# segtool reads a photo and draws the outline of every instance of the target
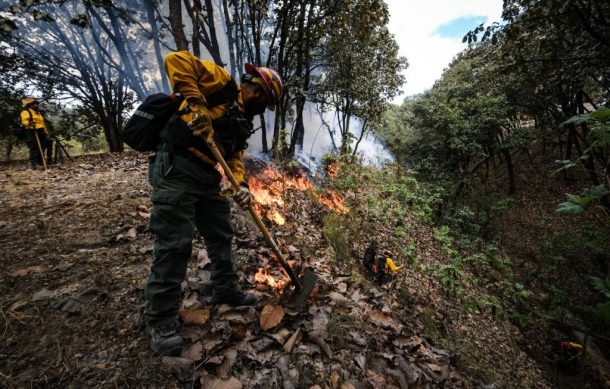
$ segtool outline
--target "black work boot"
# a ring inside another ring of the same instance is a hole
[[[162,323],[149,323],[146,327],[145,333],[150,337],[152,350],[157,354],[163,356],[180,356],[184,346],[183,338],[177,333],[178,325],[178,321],[170,321]]]
[[[252,293],[245,293],[242,291],[238,291],[231,294],[224,295],[218,295],[214,294],[211,301],[213,305],[227,304],[233,306],[251,306],[256,304],[258,300],[256,296]]]

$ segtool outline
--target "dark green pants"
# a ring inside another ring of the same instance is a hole
[[[231,245],[233,232],[230,222],[230,205],[227,199],[219,195],[220,174],[213,168],[200,165],[176,155],[172,161],[167,152],[159,152],[150,167],[149,178],[153,187],[152,196],[153,208],[150,221],[150,230],[155,234],[154,247],[154,259],[145,290],[146,305],[144,318],[148,322],[174,320],[181,301],[181,283],[185,279],[188,261],[191,256],[193,239],[196,228],[203,236],[212,265],[212,280],[214,284],[214,294],[219,296],[232,294],[239,290]]]
[[[47,153],[50,154],[49,142],[50,142],[46,134],[43,129],[32,130],[27,128],[25,133],[26,137],[25,139],[29,150],[29,158],[32,165],[43,165],[43,160],[44,150],[47,150]],[[35,132],[38,134],[38,139],[40,143],[40,148],[36,139]],[[41,156],[41,150],[39,149],[42,148],[43,153]],[[47,162],[51,161],[47,158]],[[50,158],[50,155],[47,157]]]

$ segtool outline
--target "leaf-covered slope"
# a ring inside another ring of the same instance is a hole
[[[335,179],[323,183],[344,194],[351,212],[345,216],[333,213],[317,200],[316,189],[301,191],[288,189],[284,192],[286,224],[271,229],[297,268],[311,265],[322,278],[307,307],[295,316],[280,313],[281,295],[255,279],[260,267],[279,277],[272,255],[245,215],[235,211],[234,218],[237,234],[235,244],[238,269],[244,288],[254,290],[262,301],[254,308],[210,307],[208,261],[202,241],[196,240],[185,288],[181,316],[186,325],[182,331],[189,344],[182,358],[157,358],[150,352],[148,342],[138,326],[142,289],[151,262],[152,237],[147,231],[149,208],[146,158],[130,154],[84,157],[76,162],[53,168],[49,173],[26,170],[23,165],[2,166],[1,176],[0,238],[2,242],[1,307],[3,323],[2,341],[10,352],[0,353],[2,380],[9,386],[22,386],[27,383],[56,386],[77,385],[97,386],[110,385],[211,385],[220,381],[231,387],[279,386],[381,387],[410,385],[468,387],[478,382],[547,386],[529,358],[514,345],[519,336],[508,322],[494,319],[488,307],[466,308],[464,304],[479,293],[461,270],[459,299],[438,280],[438,271],[451,263],[450,252],[440,233],[428,225],[429,205],[413,190],[416,183],[399,171],[390,169],[383,172],[362,169],[356,165],[342,167]],[[360,261],[372,239],[378,240],[379,253],[393,258],[401,269],[389,280],[379,285]]]

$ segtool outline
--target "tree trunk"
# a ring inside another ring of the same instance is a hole
[[[367,120],[365,120],[362,126],[361,132],[359,137],[354,147],[352,154],[353,157],[355,157],[358,149],[359,145],[364,137],[368,129],[367,126]]]
[[[235,57],[236,54],[234,50],[235,45],[232,33],[231,18],[228,7],[228,0],[222,0],[222,3],[225,21],[226,30],[225,30],[228,40],[228,46],[230,65],[230,73],[235,80],[238,76]]]
[[[267,133],[266,124],[264,115],[260,115],[261,129],[262,144],[262,148],[264,153],[268,153],[269,149],[268,150]]]
[[[220,66],[226,66],[222,59],[219,47],[218,42],[215,24],[214,8],[211,0],[205,0],[206,10],[206,18],[209,31],[209,36],[204,40],[204,44],[212,57],[213,61]],[[199,0],[196,0],[196,3],[199,3]]]
[[[282,8],[278,20],[280,35],[278,46],[277,66],[276,70],[285,77],[287,76],[284,71],[285,70],[286,52],[286,48],[289,32],[289,23],[288,19],[289,11],[292,8],[293,2],[287,2]],[[280,142],[280,134],[281,130],[285,129],[286,119],[286,113],[289,102],[288,94],[286,91],[282,99],[282,104],[277,107],[276,114],[276,119],[274,124],[272,148],[274,154],[278,153],[278,149]]]
[[[191,20],[192,31],[191,38],[192,49],[193,55],[199,58],[201,57],[200,42],[200,25],[199,21],[201,17],[201,11],[199,3],[197,2],[193,6],[189,0],[184,0],[184,5],[188,15]]]
[[[158,29],[157,22],[155,18],[155,5],[152,0],[145,0],[145,6],[147,14],[148,20],[151,26],[151,30],[155,53],[155,54],[159,68],[160,78],[161,78],[163,91],[170,92],[170,89],[168,80],[164,70],[164,66],[163,57],[161,53],[159,32]]]
[[[303,71],[305,51],[304,46],[305,40],[303,39],[305,31],[306,7],[306,2],[301,2],[298,14],[298,18],[297,35],[295,41],[297,43],[296,52],[296,60],[295,77],[298,81],[302,77]],[[302,131],[304,131],[303,118],[303,112],[305,101],[304,89],[301,81],[296,94],[296,116],[291,135],[288,154],[291,158],[294,155],[297,139]]]
[[[509,181],[509,189],[508,193],[512,195],[513,194],[514,194],[516,189],[515,185],[514,172],[511,154],[510,153],[510,149],[504,149],[503,148],[502,153],[504,155],[508,173]]]
[[[188,50],[188,41],[184,32],[182,20],[182,5],[180,0],[169,0],[169,19],[171,30],[172,35],[176,44],[176,50],[180,51],[184,50]]]
[[[242,59],[244,56],[242,52],[241,45],[240,32],[239,13],[238,2],[234,2],[233,7],[234,5],[234,16],[233,29],[234,39],[236,54],[236,65],[237,69],[236,75],[239,77],[241,74],[243,67],[243,63]]]

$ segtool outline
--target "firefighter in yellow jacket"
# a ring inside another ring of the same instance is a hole
[[[49,137],[49,132],[42,113],[39,108],[37,99],[31,97],[27,97],[22,100],[22,110],[20,114],[20,123],[25,132],[25,138],[29,151],[29,156],[32,168],[37,168],[43,165],[44,151],[47,150],[47,156],[49,163],[51,158],[51,147]]]
[[[184,343],[178,332],[177,312],[181,301],[181,284],[185,278],[196,229],[203,236],[212,265],[213,296],[211,304],[252,305],[256,303],[255,294],[243,292],[239,286],[231,246],[233,231],[230,222],[230,205],[228,199],[220,195],[221,175],[215,167],[214,157],[201,137],[197,136],[213,129],[215,140],[234,175],[241,184],[239,188],[233,188],[233,199],[243,208],[248,206],[251,197],[244,179],[244,168],[242,157],[248,138],[252,133],[252,118],[277,105],[283,90],[282,79],[275,70],[247,64],[240,85],[236,84],[226,70],[212,62],[199,59],[186,50],[169,54],[165,59],[165,68],[173,90],[185,97],[180,112],[173,117],[161,132],[161,141],[155,158],[150,167],[149,178],[153,188],[151,196],[153,206],[149,229],[155,234],[154,247],[154,259],[145,289],[146,304],[143,317],[153,350],[160,355],[180,355]]]

